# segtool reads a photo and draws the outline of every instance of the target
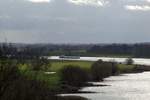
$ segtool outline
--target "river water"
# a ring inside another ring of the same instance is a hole
[[[119,76],[113,76],[106,78],[105,78],[103,82],[93,82],[94,84],[105,85],[109,85],[104,87],[100,86],[96,87],[85,87],[80,90],[80,91],[84,91],[97,92],[95,93],[88,93],[70,94],[61,94],[64,96],[71,96],[69,95],[77,96],[81,96],[87,98],[91,100],[149,100],[150,96],[150,72],[143,72],[143,73],[125,74],[123,74]],[[100,59],[104,61],[114,61],[122,63],[126,61],[125,60],[128,58],[120,58],[102,57],[82,57],[79,59],[66,59],[69,60],[74,60],[91,61],[96,61]],[[140,58],[133,58],[135,64],[148,65],[150,65],[150,59]],[[57,56],[51,56],[53,57],[49,57],[49,59],[62,60]]]
[[[82,91],[86,91],[97,92],[95,93],[91,93],[73,94],[64,94],[68,96],[68,95],[81,96],[87,98],[91,100],[149,100],[150,96],[150,72],[142,72],[144,73],[129,74],[125,74],[118,76],[112,76],[108,78],[107,78],[102,82],[98,82],[93,84],[104,84],[109,86],[100,87],[102,86],[96,87],[86,87],[80,90]]]
[[[68,60],[74,60],[87,61],[96,61],[100,59],[104,61],[115,61],[120,63],[124,63],[127,58],[117,58],[113,57],[115,58],[111,57],[80,57],[80,59],[65,59]],[[135,64],[146,65],[150,65],[150,59],[142,58],[133,58]],[[51,56],[49,57],[48,58],[48,59],[59,60],[65,60],[63,59],[58,57],[60,56]]]

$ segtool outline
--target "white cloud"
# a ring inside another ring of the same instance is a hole
[[[139,5],[127,5],[126,4],[125,9],[133,11],[150,11],[150,6],[146,5],[141,6]]]
[[[150,0],[146,0],[146,1],[150,3]]]
[[[109,2],[110,1],[102,0],[68,0],[69,2],[77,5],[86,5],[93,6],[102,7],[108,4]]]
[[[52,0],[27,0],[34,3],[48,3]]]
[[[127,2],[150,2],[150,0],[122,0],[120,1]]]

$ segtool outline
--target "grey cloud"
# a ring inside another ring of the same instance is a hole
[[[148,37],[150,36],[149,30],[150,20],[150,12],[133,12],[125,10],[124,6],[128,4],[141,4],[141,1],[135,1],[133,2],[128,2],[124,0],[109,0],[109,6],[105,7],[95,7],[86,5],[80,6],[70,3],[66,0],[53,0],[49,3],[33,3],[23,0],[0,0],[0,37],[1,35],[0,41],[4,41],[3,37],[6,37],[1,33],[5,33],[9,41],[14,42],[35,42],[58,43],[69,43],[67,42],[76,43],[101,43],[124,42],[138,42],[149,41]],[[146,2],[147,1],[142,1],[143,2],[150,6],[150,3]]]

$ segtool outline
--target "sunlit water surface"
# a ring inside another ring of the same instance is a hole
[[[102,82],[97,82],[93,84],[101,84],[110,85],[108,86],[100,87],[102,86],[96,87],[86,87],[80,90],[82,91],[86,91],[95,92],[97,93],[88,93],[70,94],[64,94],[67,95],[72,95],[85,97],[91,100],[149,100],[150,98],[150,72],[144,72],[144,73],[126,74],[125,74],[118,76],[112,76],[108,78],[107,78]],[[74,60],[91,61],[96,61],[100,59],[104,61],[114,61],[122,63],[126,61],[125,60],[128,58],[120,58],[102,57],[80,57],[80,59],[66,59],[69,60]],[[150,59],[140,58],[133,58],[135,64],[148,65],[150,65]],[[65,59],[60,59],[59,56],[52,56],[48,58],[50,59],[63,60]]]
[[[69,95],[73,95],[85,97],[91,100],[149,100],[150,96],[150,72],[145,72],[143,73],[129,74],[125,74],[118,76],[112,76],[108,78],[107,78],[102,82],[97,82],[93,84],[104,84],[109,85],[111,86],[107,86],[101,87],[102,86],[96,87],[86,87],[80,90],[83,91],[87,91],[96,92],[98,93],[91,93],[73,94],[66,94]]]

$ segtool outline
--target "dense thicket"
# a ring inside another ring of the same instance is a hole
[[[0,100],[57,100],[57,99],[53,94],[53,93],[49,91],[49,90],[44,83],[34,80],[30,80],[23,76],[19,71],[16,65],[16,62],[8,61],[5,60],[0,62]]]
[[[104,62],[100,60],[98,61],[97,61],[94,63],[93,64],[91,67],[91,69],[93,80],[98,81],[102,80],[101,81],[104,79],[103,78],[113,75],[115,75],[118,71],[117,65],[113,62]]]
[[[78,66],[74,65],[68,65],[64,67],[61,71],[61,78],[63,83],[68,85],[75,86],[81,86],[86,84],[84,83],[88,81],[88,75],[86,71]]]

